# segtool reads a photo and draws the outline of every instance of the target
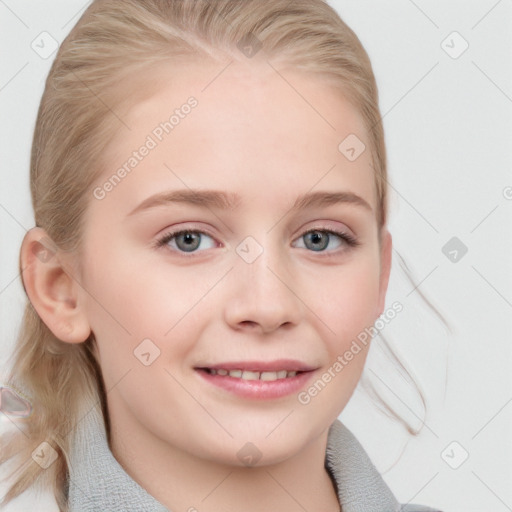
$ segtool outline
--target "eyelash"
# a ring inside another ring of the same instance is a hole
[[[337,236],[339,238],[347,245],[349,250],[362,244],[355,237],[345,232],[331,229],[317,228],[313,228],[304,232],[299,238],[303,237],[310,233],[319,232]],[[173,239],[185,234],[198,234],[205,235],[214,239],[212,235],[204,231],[191,229],[184,229],[167,233],[157,240],[155,246],[158,248],[165,246]],[[338,250],[330,251],[316,251],[310,250],[309,252],[316,252],[326,254],[328,258],[333,253],[337,253],[339,249]],[[188,252],[173,249],[173,251],[183,254],[189,254],[191,255],[201,251],[194,251]]]
[[[355,247],[361,244],[356,238],[349,234],[345,232],[331,229],[317,228],[313,228],[304,232],[301,236],[302,237],[308,234],[308,233],[319,232],[337,236],[341,239],[350,247]],[[315,252],[314,250],[310,252]]]

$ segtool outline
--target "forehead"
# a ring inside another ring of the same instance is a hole
[[[344,97],[340,91],[318,77],[276,66],[267,60],[247,60],[247,62],[216,63],[211,61],[161,67],[148,72],[140,87],[147,87],[146,91],[138,91],[138,100],[132,103],[127,98],[125,110],[120,113],[129,130],[121,128],[109,145],[103,159],[105,166],[103,179],[127,162],[131,154],[150,140],[153,147],[147,156],[139,162],[122,185],[124,192],[132,194],[132,201],[140,200],[168,180],[170,185],[224,189],[239,188],[247,193],[266,184],[268,194],[295,189],[300,194],[320,183],[325,187],[346,185],[364,197],[374,207],[376,202],[373,170],[371,165],[370,146],[361,115]],[[356,151],[366,148],[355,161],[347,157],[345,140],[358,144]]]

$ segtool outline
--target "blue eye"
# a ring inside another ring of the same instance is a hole
[[[337,240],[337,245],[332,249],[336,249],[342,246],[354,247],[359,244],[355,238],[347,233],[330,230],[320,229],[310,229],[299,238],[305,240],[305,248],[310,249],[315,252],[324,252],[332,240]],[[331,252],[333,251],[326,251]]]
[[[167,245],[181,252],[195,252],[199,248],[204,237],[213,240],[213,238],[206,234],[200,231],[186,230],[182,230],[172,233],[168,233],[159,240],[157,245],[162,246]],[[215,246],[215,244],[211,244],[207,249]]]
[[[311,229],[306,232],[296,240],[304,240],[305,242],[302,247],[310,250],[314,252],[332,252],[341,247],[350,248],[359,245],[357,239],[347,233],[323,229]],[[202,250],[209,249],[216,246],[214,239],[209,235],[201,231],[195,230],[180,230],[175,232],[167,233],[157,241],[157,247],[167,246],[179,252],[186,253],[201,252],[197,250],[202,246]],[[337,242],[334,248],[327,251],[325,250],[329,245],[333,246],[333,241]],[[210,244],[201,243],[205,240],[210,240]]]

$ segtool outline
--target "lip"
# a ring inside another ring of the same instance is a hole
[[[249,361],[229,362],[213,365],[206,365],[195,368],[196,373],[209,384],[243,398],[255,400],[269,400],[281,398],[298,392],[311,379],[317,368],[311,366],[295,360],[277,360],[275,361]],[[274,371],[285,370],[298,372],[296,376],[279,379],[274,381],[246,380],[234,377],[210,374],[206,369],[217,369],[252,371]]]

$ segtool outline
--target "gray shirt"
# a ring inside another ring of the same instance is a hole
[[[146,491],[127,474],[112,454],[107,441],[105,426],[100,409],[96,407],[81,420],[74,438],[69,459],[70,474],[68,491],[70,512],[171,512]],[[432,508],[411,504],[403,505],[399,504],[360,444],[350,431],[337,419],[330,427],[326,452],[325,466],[335,483],[340,504],[344,512],[439,512]]]

